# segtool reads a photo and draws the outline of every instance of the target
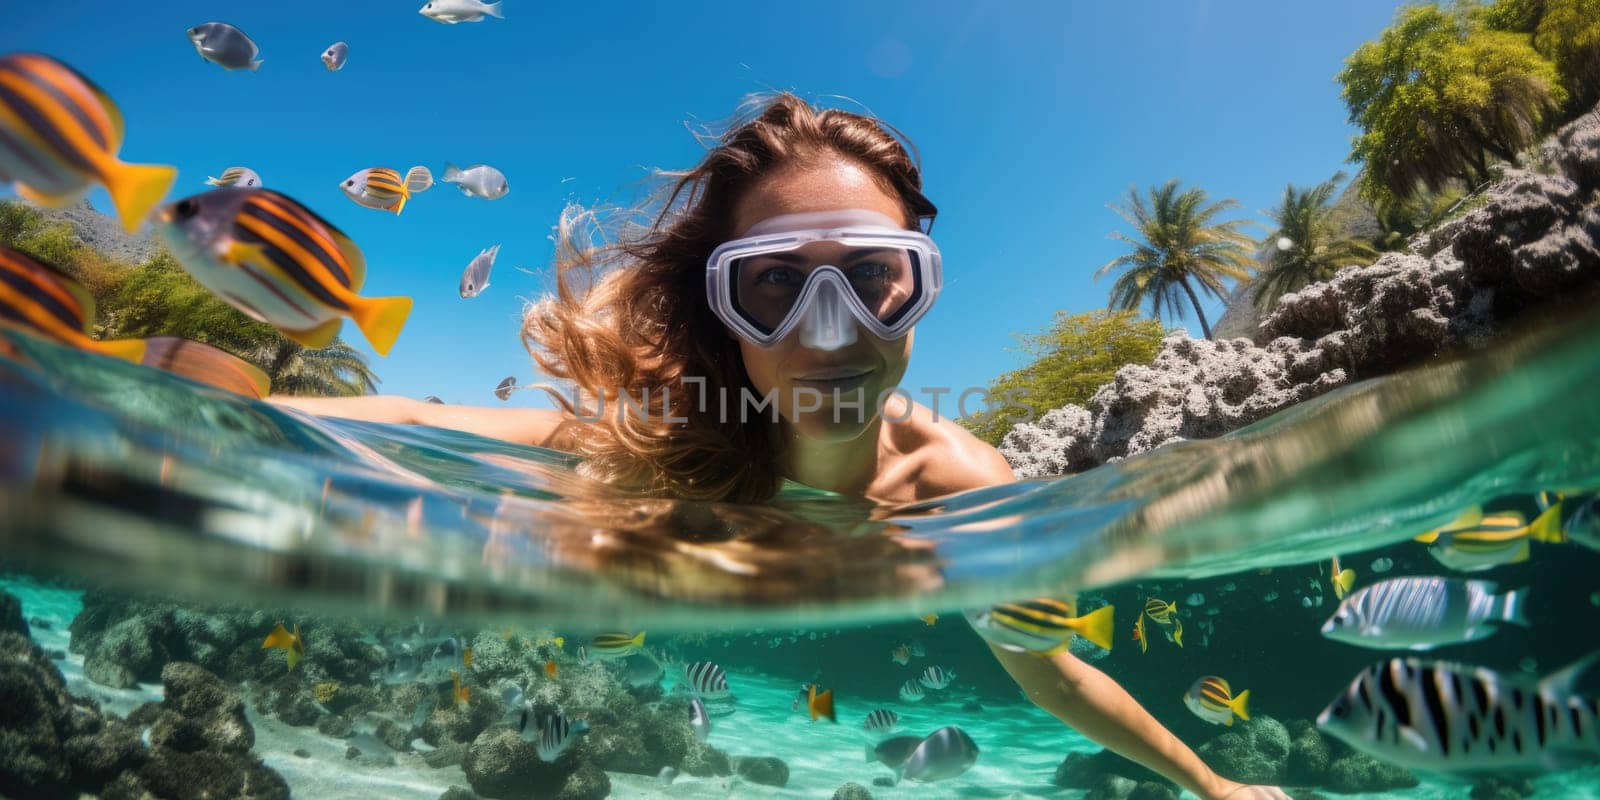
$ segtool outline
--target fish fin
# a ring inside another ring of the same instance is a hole
[[[1539,685],[1542,690],[1551,690],[1557,693],[1570,694],[1577,679],[1600,659],[1600,649],[1585,656],[1540,680]]]
[[[1510,560],[1504,563],[1512,564],[1525,562],[1529,560],[1531,551],[1531,547],[1527,538],[1523,538],[1519,543],[1515,556]]]
[[[121,340],[95,340],[89,348],[96,352],[129,361],[133,363],[140,363],[144,356],[147,346],[145,341],[141,339],[123,339]]]
[[[447,161],[441,179],[444,182],[451,182],[459,178],[461,171],[457,166]]]
[[[1436,542],[1440,535],[1441,531],[1437,529],[1413,537],[1413,541],[1426,544],[1432,544]]]
[[[220,178],[208,176],[206,180],[206,185],[217,186],[222,186],[226,183]]]
[[[54,208],[61,208],[73,204],[86,195],[89,188],[87,184],[81,188],[70,192],[59,194],[49,194],[18,183],[14,187],[19,195],[39,205]]]
[[[1229,704],[1234,713],[1241,719],[1248,722],[1250,718],[1248,711],[1249,690],[1243,690],[1237,694]]]
[[[1232,727],[1234,723],[1234,717],[1230,715],[1223,723],[1227,727]]]
[[[1557,502],[1542,512],[1529,526],[1529,534],[1530,538],[1547,543],[1564,543],[1568,540],[1561,526],[1561,512],[1563,503]]]
[[[262,645],[262,649],[275,648],[280,648],[288,650],[292,649],[292,634],[279,622],[271,633],[267,636]]]
[[[403,193],[399,198],[395,205],[391,210],[398,216],[403,210],[404,206],[409,198],[409,195]]]
[[[837,723],[832,688],[819,693],[815,693],[808,705],[812,721],[822,716],[826,716],[832,722]]]
[[[137,230],[151,211],[165,196],[175,181],[177,170],[171,166],[130,164],[114,161],[105,169],[105,183],[120,217],[125,231],[131,233]]]
[[[1497,598],[1497,618],[1502,621],[1527,627],[1531,627],[1531,623],[1525,613],[1525,606],[1528,589],[1524,588],[1509,591]]]
[[[646,632],[642,630],[640,633],[633,637],[630,643],[633,646],[642,648],[645,640]]]
[[[1355,571],[1347,567],[1334,576],[1334,582],[1336,598],[1341,599],[1349,593],[1353,587],[1356,577]]]
[[[352,307],[352,317],[379,356],[387,356],[405,323],[413,304],[412,298],[401,296],[382,298],[362,298]],[[643,638],[642,633],[638,639],[642,644]]]
[[[1105,650],[1111,650],[1113,645],[1114,629],[1114,605],[1107,605],[1095,611],[1071,621],[1074,629],[1090,641]]]
[[[413,194],[425,192],[433,186],[433,178],[431,172],[424,166],[419,165],[411,168],[405,176],[405,184],[408,191]]]
[[[286,648],[287,668],[292,671],[302,658],[301,654],[292,647]]]
[[[263,63],[264,59],[253,59],[249,65],[249,69],[253,72],[258,71],[260,66]]]
[[[1183,647],[1182,638],[1183,629],[1180,621],[1175,618],[1174,620],[1176,624],[1173,636],[1173,641],[1181,648]]]
[[[501,9],[501,2],[497,2],[489,3],[484,6],[484,13],[499,19],[504,19]]]
[[[315,349],[326,347],[333,343],[340,330],[343,319],[335,316],[335,318],[310,329],[297,331],[280,331],[285,337],[308,348]]]

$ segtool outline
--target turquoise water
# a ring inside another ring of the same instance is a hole
[[[224,606],[276,610],[247,632],[245,694],[273,691],[282,656],[254,647],[275,619],[356,632],[390,651],[414,622],[479,643],[559,634],[568,641],[553,654],[567,682],[605,668],[577,660],[576,647],[598,631],[649,631],[649,651],[670,664],[713,659],[727,671],[738,710],[716,720],[708,744],[733,756],[778,756],[790,770],[781,790],[733,777],[683,777],[665,786],[654,775],[607,768],[614,797],[826,796],[849,780],[882,797],[1080,797],[1050,782],[1064,755],[1099,748],[1026,703],[960,617],[959,609],[1040,593],[1080,595],[1080,605],[1114,604],[1118,614],[1113,651],[1075,645],[1193,746],[1223,731],[1191,716],[1179,699],[1196,677],[1215,673],[1252,692],[1254,713],[1288,721],[1312,718],[1362,667],[1387,655],[1322,639],[1317,630],[1337,604],[1326,575],[1331,555],[1357,571],[1357,587],[1383,575],[1448,574],[1411,536],[1452,519],[1467,505],[1557,490],[1577,497],[1600,487],[1600,325],[1590,323],[1505,344],[1474,357],[1349,387],[1217,440],[1177,444],[1076,476],[1035,480],[892,508],[790,485],[770,507],[634,499],[585,484],[564,455],[447,431],[316,419],[188,383],[170,375],[7,333],[21,357],[0,361],[0,541],[15,593],[75,691],[94,695],[119,714],[161,694],[157,679],[113,689],[89,680],[67,634],[86,589],[128,591],[201,612]],[[1508,626],[1486,641],[1434,650],[1435,656],[1542,675],[1600,645],[1600,555],[1582,545],[1533,543],[1532,559],[1473,576],[1531,587],[1528,630]],[[467,782],[458,766],[428,767],[415,752],[398,751],[384,767],[343,760],[344,741],[250,703],[258,756],[284,776],[296,797],[430,797]],[[960,724],[982,748],[975,768],[956,779],[929,785],[872,786],[890,770],[863,762],[861,718],[878,707],[898,710],[906,733]],[[1131,642],[1132,622],[1148,597],[1177,601],[1188,633],[1183,648],[1154,632],[1147,654]],[[789,710],[796,688],[814,679],[836,691],[840,724],[813,723]],[[1536,797],[1599,797],[1600,769],[1588,767],[1539,777]],[[956,672],[955,683],[918,704],[899,701],[896,688],[933,664]],[[1465,797],[1470,783],[1419,772],[1420,785],[1365,796],[1417,798]],[[497,695],[504,682],[481,665],[464,671],[479,693]],[[326,669],[312,654],[296,674],[301,693]],[[889,658],[897,644],[915,642],[923,653],[902,666]],[[363,715],[397,714],[386,689]],[[535,670],[539,659],[524,655],[510,674]],[[674,698],[671,667],[661,689]]]

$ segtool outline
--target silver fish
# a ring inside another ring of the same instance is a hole
[[[258,70],[262,61],[256,58],[259,52],[257,45],[239,29],[229,24],[220,22],[208,22],[188,29],[187,35],[201,57],[226,69],[233,70],[248,68],[252,71]]]
[[[1539,681],[1503,675],[1482,667],[1399,657],[1367,668],[1316,718],[1319,728],[1363,752],[1408,768],[1447,771],[1511,770],[1535,767],[1558,769],[1600,758],[1600,698],[1578,696],[1572,691],[1576,679],[1600,657],[1598,651]]]
[[[509,400],[510,395],[516,386],[516,378],[513,376],[506,378],[500,382],[494,391],[495,396],[500,400],[505,401]],[[580,660],[587,661],[587,652],[580,646]]]
[[[530,721],[525,723],[521,733],[523,740],[534,742],[538,756],[542,761],[553,762],[573,744],[578,736],[590,728],[585,721],[569,721],[560,714],[553,714],[543,718],[537,725]]]
[[[948,672],[938,666],[928,666],[918,680],[921,684],[929,689],[941,690],[947,687],[956,675],[952,672]]]
[[[692,692],[699,695],[712,698],[724,696],[729,693],[729,687],[724,670],[712,661],[692,662],[684,667],[685,682]]]
[[[1523,613],[1527,590],[1515,590],[1496,595],[1496,584],[1488,581],[1419,576],[1391,579],[1366,586],[1347,596],[1321,629],[1323,636],[1351,644],[1379,649],[1402,648],[1425,650],[1444,645],[1487,638],[1497,629],[1495,623],[1529,624]]]
[[[956,777],[967,771],[977,760],[979,749],[973,740],[959,727],[946,726],[925,737],[894,737],[866,750],[867,762],[876,760],[895,770],[897,778],[923,782],[931,782]]]
[[[347,42],[339,41],[328,47],[321,55],[321,61],[329,71],[338,71],[344,66],[348,52]]]
[[[894,711],[887,709],[875,709],[867,715],[862,726],[866,731],[874,733],[889,733],[898,727],[899,715]]]
[[[476,297],[489,286],[490,274],[501,245],[497,244],[482,251],[470,261],[461,278],[459,290],[460,296],[464,299]]]
[[[505,196],[509,189],[506,177],[498,169],[486,164],[474,164],[463,169],[447,162],[440,182],[455,184],[467,196],[494,200]]]
[[[712,727],[711,722],[704,704],[699,697],[691,697],[689,706],[690,712],[690,725],[696,739],[702,743],[706,742]]]
[[[918,702],[925,698],[925,692],[921,685],[915,680],[907,680],[902,686],[899,691],[899,696],[903,701],[910,702]]]
[[[243,188],[260,188],[262,184],[259,175],[251,169],[244,167],[234,166],[225,169],[220,177],[207,177],[206,184],[214,186],[237,186]]]
[[[481,22],[485,15],[503,19],[500,2],[485,3],[480,0],[431,0],[419,9],[420,14],[442,23],[451,24],[462,22]]]

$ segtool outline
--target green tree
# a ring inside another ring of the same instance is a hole
[[[1111,290],[1109,307],[1114,310],[1134,310],[1147,301],[1153,317],[1161,318],[1163,313],[1183,320],[1185,296],[1196,313],[1205,338],[1212,337],[1196,288],[1219,299],[1227,294],[1223,279],[1244,280],[1255,265],[1250,253],[1255,241],[1238,230],[1249,220],[1217,221],[1218,214],[1240,206],[1231,198],[1208,204],[1208,193],[1197,187],[1179,192],[1179,180],[1174,179],[1159,187],[1150,187],[1148,206],[1135,187],[1130,187],[1124,206],[1109,206],[1133,227],[1135,236],[1113,231],[1112,237],[1131,246],[1132,251],[1119,256],[1097,270],[1095,280],[1114,270],[1122,269]]]
[[[1510,161],[1543,130],[1552,112],[1566,99],[1554,65],[1534,50],[1527,34],[1489,28],[1467,5],[1447,10],[1432,4],[1403,8],[1377,41],[1363,44],[1348,59],[1338,77],[1351,122],[1362,131],[1353,142],[1350,160],[1364,165],[1362,195],[1376,203],[1388,197],[1410,198],[1420,185],[1437,191],[1453,178],[1473,186],[1491,178],[1491,159]]]
[[[362,354],[339,339],[323,348],[309,348],[280,336],[276,342],[267,344],[253,354],[252,360],[270,377],[273,394],[313,396],[354,396],[374,393],[379,381]]]
[[[1261,212],[1277,223],[1277,229],[1268,237],[1274,249],[1258,278],[1253,296],[1257,309],[1270,309],[1281,296],[1314,282],[1328,280],[1342,267],[1369,263],[1377,257],[1377,251],[1364,241],[1343,232],[1333,218],[1332,202],[1339,184],[1346,175],[1341,171],[1328,180],[1308,190],[1301,190],[1289,183],[1278,208]]]
[[[1072,315],[1058,310],[1051,325],[1044,332],[1016,334],[1020,350],[1032,356],[1032,361],[1020,369],[1003,373],[987,386],[990,408],[961,418],[957,421],[984,441],[996,446],[1020,419],[1019,404],[1040,413],[1069,404],[1084,405],[1101,386],[1111,381],[1119,367],[1130,364],[1149,364],[1156,355],[1165,332],[1160,322],[1139,317],[1136,312],[1099,310]],[[1007,397],[1018,401],[1008,405]]]
[[[1568,97],[1569,117],[1585,112],[1600,100],[1600,0],[1545,0],[1543,14],[1533,34],[1534,47],[1554,63]]]

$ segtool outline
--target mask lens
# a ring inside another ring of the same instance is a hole
[[[811,273],[821,266],[831,264],[843,273],[855,296],[870,313],[885,325],[892,325],[910,308],[923,291],[920,260],[915,250],[897,247],[852,247],[807,253],[809,248],[747,257],[732,262],[732,299],[736,312],[765,333],[772,333],[793,312]]]

